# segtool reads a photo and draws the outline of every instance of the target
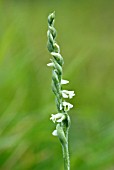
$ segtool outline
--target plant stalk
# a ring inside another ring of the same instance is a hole
[[[70,161],[69,156],[68,145],[68,141],[66,144],[62,146],[63,153],[64,165],[64,170],[70,170]]]
[[[52,90],[55,95],[57,109],[58,111],[58,113],[54,115],[52,114],[50,119],[55,123],[56,123],[56,128],[53,132],[52,134],[55,136],[59,136],[58,137],[61,143],[62,147],[64,163],[64,170],[70,170],[70,163],[68,145],[68,132],[70,127],[71,121],[70,123],[70,118],[67,112],[73,107],[73,105],[65,101],[65,98],[70,98],[70,99],[75,95],[74,92],[75,91],[62,90],[62,84],[66,84],[70,82],[66,80],[64,80],[62,78],[62,72],[63,74],[62,67],[64,63],[64,62],[63,58],[60,53],[60,48],[56,41],[56,37],[57,33],[55,28],[54,27],[55,15],[55,11],[48,16],[48,27],[47,36],[48,38],[47,47],[52,56],[51,63],[47,63],[49,64],[47,65],[52,67]],[[62,83],[62,79],[64,81],[63,82],[65,83]]]

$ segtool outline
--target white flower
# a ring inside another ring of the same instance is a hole
[[[60,113],[56,113],[58,114],[53,115],[55,114],[52,114],[50,120],[51,120],[55,123],[56,122],[61,122],[66,118],[64,114]]]
[[[62,94],[63,98],[70,98],[71,99],[74,95],[75,97],[75,95],[74,91],[62,90]]]
[[[60,104],[60,110],[62,110],[62,104]]]
[[[61,83],[62,84],[68,84],[70,82],[67,80],[63,80],[62,78]]]
[[[69,111],[72,107],[73,109],[73,105],[69,103],[64,101],[63,104],[65,112],[66,111]]]
[[[54,63],[48,63],[47,66],[52,67],[54,66]]]
[[[58,136],[57,131],[58,130],[54,130],[52,133],[53,136]]]
[[[62,89],[62,94],[63,98],[68,98],[68,96]]]

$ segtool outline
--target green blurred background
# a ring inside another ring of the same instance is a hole
[[[54,96],[51,90],[51,70],[46,65],[51,57],[46,47],[47,39],[46,33],[47,31],[47,18],[48,14],[54,11],[56,12],[56,20],[55,24],[58,34],[57,41],[61,48],[61,54],[63,55],[65,63],[64,68],[64,79],[68,79],[70,83],[66,85],[66,89],[75,90],[76,96],[71,102],[75,107],[69,113],[71,117],[72,124],[70,130],[70,135],[69,139],[71,163],[71,170],[114,170],[114,82],[114,0],[72,0],[54,1],[16,0],[0,0],[0,170],[63,170],[63,164],[61,146],[57,138],[52,136],[51,134],[55,127],[53,123],[49,120],[51,113],[56,113],[56,109],[54,101]]]

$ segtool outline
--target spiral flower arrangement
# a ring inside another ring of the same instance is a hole
[[[63,90],[62,85],[69,83],[69,81],[67,80],[62,79],[63,70],[62,67],[64,63],[63,57],[61,56],[60,52],[60,48],[56,41],[57,32],[55,28],[54,27],[55,15],[55,11],[48,16],[48,27],[47,36],[48,38],[47,47],[52,56],[51,61],[51,62],[47,64],[47,66],[52,67],[52,90],[55,95],[56,104],[58,112],[57,114],[52,114],[50,120],[51,120],[56,124],[56,128],[53,132],[52,134],[55,136],[58,136],[62,146],[64,162],[64,166],[65,170],[70,170],[70,164],[68,146],[68,133],[71,122],[70,123],[70,118],[68,114],[68,111],[74,106],[68,102],[65,101],[66,97],[67,98],[71,99],[75,94],[74,95],[74,91]]]

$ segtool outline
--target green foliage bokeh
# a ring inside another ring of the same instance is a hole
[[[76,95],[71,102],[75,107],[69,112],[72,123],[70,130],[70,135],[69,139],[71,163],[71,170],[110,170],[114,169],[114,109],[113,105],[114,101],[114,29],[114,12],[113,8],[114,4],[114,0],[105,0],[89,1],[91,0],[61,1],[13,1],[5,1],[1,0],[0,3],[0,170],[35,170],[39,169],[46,170],[63,170],[63,164],[61,147],[58,139],[51,134],[55,127],[49,119],[52,113],[56,113],[56,109],[54,101],[54,96],[51,90],[51,70],[46,65],[51,57],[46,47],[47,39],[46,35],[47,29],[47,18],[48,14],[54,11],[56,12],[56,20],[55,25],[58,34],[57,41],[60,46],[63,57],[65,62],[64,67],[64,79],[68,79],[70,83],[64,87],[70,90],[74,90]]]

